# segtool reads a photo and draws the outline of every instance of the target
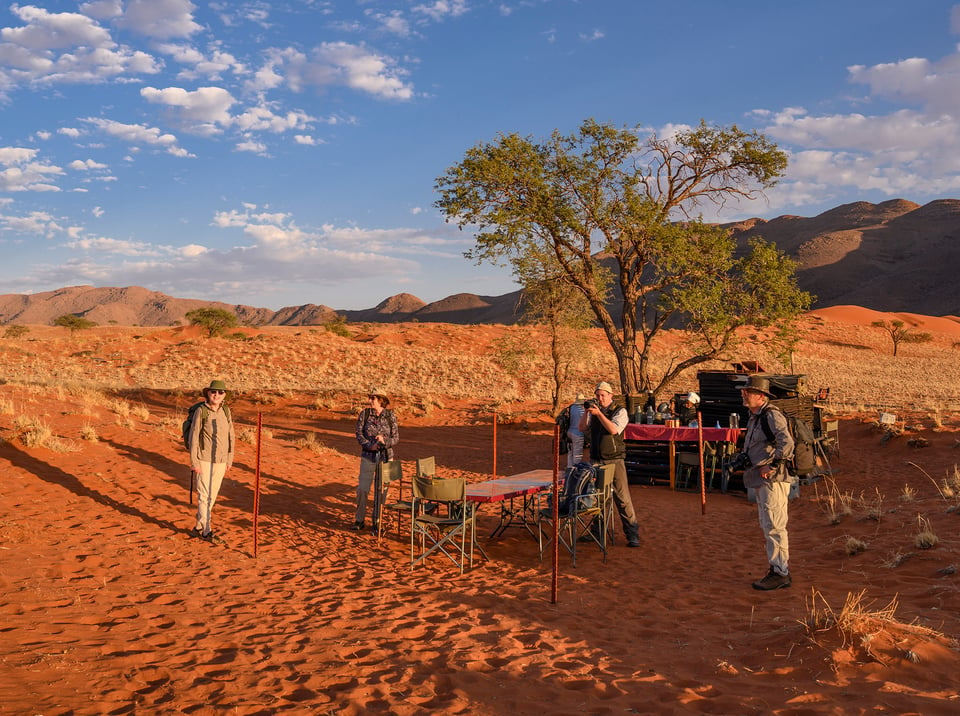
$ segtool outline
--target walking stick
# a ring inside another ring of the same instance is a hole
[[[378,545],[380,544],[381,536],[381,520],[382,498],[381,494],[382,486],[382,472],[383,460],[378,460],[375,471],[374,482],[374,493],[373,518],[376,530]],[[385,451],[381,449],[379,457],[386,458]]]
[[[193,495],[195,482],[197,473],[191,468],[190,476],[189,495],[189,504],[193,505]]]

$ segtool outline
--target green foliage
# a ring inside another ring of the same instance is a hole
[[[210,338],[221,335],[229,329],[237,327],[239,318],[233,313],[224,309],[209,307],[204,307],[189,311],[184,315],[191,325],[200,326],[206,329]]]
[[[739,198],[754,198],[773,185],[786,168],[787,156],[763,135],[728,127],[699,126],[663,140],[654,135],[641,142],[636,129],[619,129],[587,119],[575,134],[564,136],[555,131],[549,139],[540,142],[511,133],[469,149],[463,160],[437,178],[438,208],[461,227],[476,229],[475,246],[465,255],[477,261],[510,262],[519,280],[528,288],[533,267],[544,262],[562,283],[578,291],[603,329],[619,364],[621,389],[631,394],[649,390],[655,393],[684,370],[730,352],[735,345],[737,328],[747,325],[782,327],[811,305],[812,297],[796,288],[795,265],[772,245],[755,238],[748,247],[738,247],[728,231],[689,217],[702,202],[721,204]],[[651,350],[662,329],[682,324],[697,336],[661,375],[652,375]]]
[[[932,341],[932,335],[928,333],[913,333],[910,329],[906,327],[904,321],[900,320],[895,320],[887,321],[883,320],[873,321],[871,325],[883,329],[889,336],[893,344],[893,357],[897,356],[898,348],[901,343],[907,344],[912,343],[922,343]]]
[[[3,337],[9,339],[18,339],[30,332],[30,328],[20,325],[14,324],[9,326],[5,329]]]
[[[97,323],[74,314],[64,314],[53,320],[53,325],[68,328],[72,333],[78,330],[85,330],[95,327]]]
[[[338,313],[335,318],[324,324],[323,323],[325,330],[341,337],[351,338],[352,334],[347,327],[347,322],[346,317]]]

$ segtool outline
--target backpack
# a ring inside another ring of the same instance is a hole
[[[814,449],[815,436],[809,425],[800,418],[784,414],[790,434],[794,441],[794,450],[793,457],[785,463],[790,476],[807,476],[813,474],[816,470],[816,463]],[[772,406],[764,411],[760,424],[769,442],[775,442],[773,431],[766,417],[766,413],[773,409],[780,410],[776,406]]]
[[[200,401],[189,408],[185,419],[182,424],[182,440],[186,450],[190,451],[189,438],[191,427],[197,413],[200,413],[201,420],[205,420],[209,414],[209,407],[206,406],[206,401]],[[231,413],[227,405],[223,403],[222,408],[228,421],[232,421]]]
[[[595,499],[594,495],[598,469],[588,462],[580,462],[565,471],[563,484],[559,492],[558,507],[558,515],[562,517],[579,512],[592,507]],[[552,494],[549,494],[547,502],[547,507],[544,514],[552,515]]]
[[[557,416],[555,422],[559,427],[559,454],[563,455],[568,453],[571,445],[571,442],[568,433],[570,426],[570,410],[568,405]]]

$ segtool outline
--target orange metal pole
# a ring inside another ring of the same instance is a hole
[[[256,461],[253,514],[253,554],[256,558],[258,554],[258,521],[260,497],[261,457],[262,433],[262,412],[258,412],[257,427],[256,454]]]
[[[493,412],[493,449],[492,472],[492,479],[496,479],[497,473],[497,413]]]
[[[706,514],[706,501],[705,478],[704,460],[703,451],[703,434],[702,415],[698,410],[697,414],[698,436],[699,468],[701,495],[701,513]]]
[[[552,496],[552,524],[553,539],[552,562],[551,603],[555,604],[558,600],[559,531],[558,526],[558,506],[559,490],[558,486],[560,426],[555,424],[554,429],[553,452],[553,473]]]

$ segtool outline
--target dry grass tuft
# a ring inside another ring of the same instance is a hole
[[[894,552],[890,553],[886,559],[881,564],[885,567],[891,569],[898,567],[909,558],[916,554],[911,552],[903,553],[898,549]]]
[[[14,412],[14,406],[13,401],[5,399],[0,399],[0,414],[5,414],[12,415]]]
[[[818,590],[812,589],[807,601],[807,617],[801,621],[815,643],[830,633],[839,635],[843,646],[881,663],[886,661],[880,650],[894,642],[899,656],[914,663],[920,660],[914,649],[900,649],[899,645],[905,642],[904,636],[945,639],[943,634],[914,623],[906,624],[897,620],[895,615],[898,604],[896,596],[886,607],[873,611],[865,601],[865,589],[855,594],[849,592],[839,613],[834,610]]]
[[[330,451],[330,449],[317,439],[316,433],[308,432],[301,437],[294,441],[294,443],[298,448],[308,450],[316,454],[322,454]]]
[[[828,478],[823,482],[827,493],[821,496],[819,483],[816,487],[817,494],[815,499],[819,504],[827,516],[830,525],[840,524],[842,517],[852,515],[853,496],[849,493],[841,493],[835,479]]]
[[[878,488],[875,488],[875,495],[869,499],[861,494],[860,503],[864,511],[864,518],[872,521],[880,522],[883,514],[882,506],[883,498]]]
[[[80,437],[88,442],[95,443],[99,442],[99,436],[94,426],[85,423],[80,430]]]
[[[74,452],[79,449],[78,445],[72,441],[64,439],[54,435],[48,425],[41,418],[26,416],[20,416],[15,419],[13,427],[17,437],[26,448],[44,447],[55,452],[65,453]]]
[[[919,514],[917,515],[918,527],[918,532],[915,537],[914,544],[919,549],[929,549],[937,545],[940,540],[933,530],[928,519]]]
[[[917,496],[917,492],[915,488],[906,483],[905,483],[901,491],[900,497],[900,501],[905,502],[914,502]]]

